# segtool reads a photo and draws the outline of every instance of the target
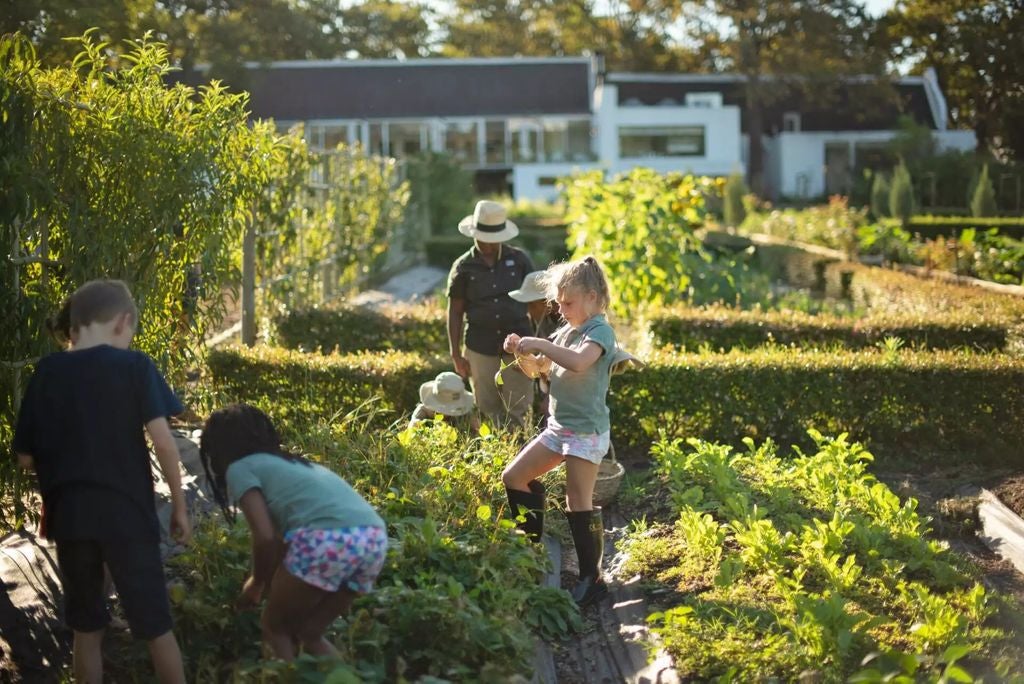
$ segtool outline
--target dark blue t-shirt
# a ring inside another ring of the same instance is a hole
[[[13,443],[15,452],[32,455],[47,515],[48,537],[55,540],[88,539],[103,540],[118,539],[151,540],[160,537],[154,502],[153,479],[144,429],[149,420],[178,414],[184,409],[148,356],[140,352],[104,345],[55,353],[41,359],[29,383],[20,410]]]

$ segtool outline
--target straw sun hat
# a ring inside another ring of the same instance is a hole
[[[474,406],[474,399],[473,394],[467,391],[461,377],[454,372],[442,372],[434,380],[422,384],[419,391],[420,401],[427,409],[448,416],[461,416],[470,412]]]
[[[523,303],[547,299],[547,295],[544,281],[545,271],[535,271],[526,275],[522,284],[519,289],[508,292],[510,298]]]
[[[482,200],[477,203],[473,214],[464,218],[459,224],[458,228],[460,233],[481,242],[496,243],[504,242],[517,236],[519,232],[518,227],[512,222],[507,219],[507,213],[505,207],[499,203],[486,200]]]

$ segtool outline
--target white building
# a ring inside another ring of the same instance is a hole
[[[587,56],[563,58],[505,58],[306,61],[248,65],[246,84],[254,117],[275,119],[282,128],[303,121],[311,147],[328,148],[341,142],[360,143],[374,153],[400,157],[428,150],[448,152],[474,172],[478,188],[486,192],[511,190],[516,198],[554,198],[557,179],[576,170],[599,168],[614,174],[638,166],[716,176],[746,171],[749,143],[742,105],[744,80],[735,75],[601,73]],[[895,85],[896,98],[878,100],[871,80],[845,80],[826,101],[810,102],[796,95],[782,96],[764,112],[765,180],[769,196],[808,199],[850,192],[857,169],[892,163],[884,157],[886,143],[897,133],[899,116],[909,116],[932,130],[940,148],[973,149],[973,131],[947,131],[946,102],[933,76],[901,78]]]

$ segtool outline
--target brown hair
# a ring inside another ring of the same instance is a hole
[[[105,323],[124,313],[130,313],[134,321],[138,323],[138,310],[130,291],[122,280],[98,279],[87,282],[75,291],[68,299],[64,308],[69,309],[65,315],[63,307],[57,318],[60,333],[66,332],[69,334],[83,326],[87,326],[95,322]]]
[[[558,293],[567,290],[571,290],[584,293],[593,291],[597,296],[597,302],[602,312],[610,306],[610,290],[606,276],[599,262],[592,255],[579,260],[555,264],[550,267],[544,279],[549,299],[556,299]]]

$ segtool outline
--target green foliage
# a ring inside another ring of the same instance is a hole
[[[742,174],[736,173],[730,175],[724,186],[724,203],[723,208],[725,225],[736,227],[742,224],[746,216],[746,210],[744,204],[744,198],[748,191]]]
[[[915,203],[912,180],[905,163],[901,161],[893,171],[893,177],[889,197],[889,215],[899,219],[906,226],[914,212]]]
[[[697,440],[659,440],[652,449],[658,475],[680,517],[676,525],[634,530],[626,539],[626,570],[677,592],[666,609],[648,618],[682,678],[727,681],[794,679],[812,669],[821,681],[841,681],[856,671],[855,681],[882,681],[881,668],[857,670],[875,660],[878,652],[912,649],[910,673],[960,675],[950,667],[965,656],[993,660],[1012,645],[1011,635],[997,624],[993,596],[968,573],[946,545],[930,538],[927,519],[916,513],[916,500],[902,501],[867,471],[873,455],[843,435],[831,440],[811,430],[813,452],[780,459],[771,440],[759,446],[747,438],[745,453],[734,453],[729,447]],[[718,565],[716,581],[709,583],[707,563],[694,562],[693,555]]]
[[[1017,418],[1024,407],[1024,360],[1006,355],[978,355],[964,352],[900,350],[895,356],[876,350],[827,352],[766,347],[748,352],[735,351],[727,354],[653,352],[646,358],[647,364],[612,384],[609,399],[615,441],[634,444],[648,443],[660,435],[712,438],[735,444],[745,437],[767,436],[804,445],[808,428],[834,432],[847,432],[887,457],[959,458],[966,452],[981,462],[1024,463],[1024,427]]]
[[[857,249],[857,230],[867,223],[866,212],[862,209],[851,208],[846,198],[839,196],[830,197],[828,205],[814,206],[799,210],[792,209],[774,210],[769,213],[751,213],[741,227],[745,233],[762,233],[785,239],[819,245],[842,251],[848,254],[855,254]]]
[[[996,215],[998,210],[996,204],[994,190],[989,175],[989,168],[986,163],[982,168],[977,184],[974,189],[970,205],[972,217],[986,217]]]
[[[398,350],[432,354],[443,354],[447,348],[446,319],[443,306],[434,300],[425,303],[392,305],[376,310],[340,302],[309,309],[293,310],[278,317],[274,322],[278,341],[287,349],[328,353],[335,351],[346,353],[358,351]]]
[[[463,237],[456,232],[459,221],[473,211],[474,195],[472,176],[459,162],[446,153],[434,152],[425,152],[408,159],[407,166],[412,196],[412,203],[426,212],[431,235]],[[468,243],[468,239],[462,238],[464,243]]]
[[[469,682],[503,681],[514,675],[528,675],[532,665],[534,632],[546,639],[559,639],[582,626],[578,610],[566,592],[537,585],[546,565],[542,551],[514,529],[514,523],[506,518],[500,471],[516,451],[513,443],[495,438],[467,440],[445,424],[402,430],[367,431],[321,421],[279,420],[290,446],[340,473],[375,506],[388,523],[389,545],[388,558],[374,592],[357,599],[350,615],[335,622],[327,634],[342,654],[344,664],[307,658],[288,667],[272,662],[259,662],[259,625],[256,611],[237,613],[231,607],[248,569],[248,532],[242,520],[230,528],[218,517],[202,524],[190,549],[171,560],[171,572],[181,583],[171,590],[177,635],[187,662],[190,681],[256,680],[285,681],[419,681],[422,676]]]
[[[298,352],[267,347],[213,349],[208,359],[213,388],[222,394],[225,400],[249,402],[260,407],[274,417],[288,422],[297,421],[333,420],[361,410],[375,427],[408,417],[418,402],[419,386],[450,366],[439,356],[429,357],[402,351],[363,352],[341,355]]]
[[[887,176],[882,172],[878,171],[873,176],[870,194],[870,203],[871,213],[874,219],[878,220],[889,215],[889,204],[890,186]]]
[[[966,347],[978,350],[1005,350],[1017,332],[1008,321],[980,319],[977,314],[964,312],[939,312],[928,314],[880,312],[854,318],[822,313],[812,315],[798,311],[743,311],[725,307],[698,308],[678,306],[653,311],[648,317],[648,329],[655,346],[667,345],[694,350],[706,345],[713,349],[749,348],[769,344],[810,348],[869,348],[891,336],[898,336],[913,348],[946,349]]]
[[[590,254],[599,260],[608,276],[614,309],[621,314],[638,314],[648,307],[681,301],[742,303],[748,299],[758,301],[764,296],[767,284],[748,268],[745,254],[718,257],[704,248],[695,232],[705,218],[704,194],[718,187],[711,179],[677,175],[663,176],[649,169],[639,168],[606,182],[601,171],[585,173],[571,179],[566,188],[567,218],[570,222],[568,243],[575,259]]]

